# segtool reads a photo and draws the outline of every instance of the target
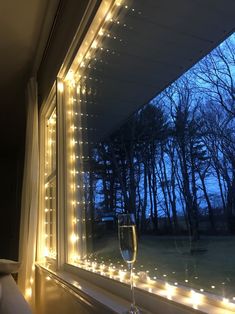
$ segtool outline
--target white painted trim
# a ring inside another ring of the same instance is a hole
[[[92,299],[104,304],[104,306],[108,307],[116,313],[120,314],[127,310],[130,303],[130,286],[125,282],[120,282],[114,279],[110,278],[79,268],[69,265],[64,265],[64,268],[56,272],[49,269],[44,265],[38,263],[37,266],[47,271],[49,275],[55,276],[60,279],[66,289],[68,289],[71,284],[75,290],[76,288],[78,293],[80,291],[84,292]],[[219,306],[219,301],[215,298],[212,304],[205,299],[199,309],[193,309],[189,302],[189,300],[185,293],[184,289],[180,287],[174,300],[170,300],[162,295],[163,288],[160,283],[155,290],[154,288],[152,293],[148,292],[147,285],[143,283],[136,288],[135,287],[137,305],[147,313],[166,314],[183,314],[198,313],[221,314],[232,314],[234,311]]]
[[[43,251],[44,243],[42,236],[44,233],[44,203],[45,197],[44,193],[44,189],[45,157],[45,122],[47,117],[52,113],[53,109],[57,106],[56,101],[57,100],[53,101],[56,96],[56,85],[54,84],[52,88],[48,97],[43,104],[39,113],[39,170],[39,199],[38,216],[37,239],[37,250],[36,257],[37,255],[37,260],[41,260],[43,255]],[[48,259],[48,262],[55,267],[55,263],[56,261],[52,259]],[[57,251],[58,253],[58,246]]]
[[[66,181],[65,174],[66,176],[65,167],[66,161],[65,136],[65,120],[64,95],[64,91],[62,94],[57,87],[56,91],[57,113],[57,249],[58,247],[57,256],[57,268],[60,269],[65,262],[66,248],[66,238],[65,236],[67,219],[66,216]],[[60,83],[62,83],[58,77],[56,87]]]

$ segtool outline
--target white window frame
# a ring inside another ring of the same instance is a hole
[[[39,200],[38,227],[37,250],[37,258],[42,260],[44,253],[45,241],[44,237],[45,233],[45,215],[44,211],[45,203],[45,154],[46,136],[45,132],[46,128],[46,120],[48,115],[53,112],[54,109],[56,109],[56,115],[57,113],[57,105],[56,94],[55,90],[56,88],[54,84],[47,99],[43,104],[39,114],[39,129],[40,139],[39,143],[40,151],[40,162],[39,166],[40,168],[39,183],[40,181],[39,188]],[[58,215],[57,208],[57,177],[58,179],[57,170],[57,161],[56,163],[55,175],[56,179],[56,226],[58,225],[57,219]],[[57,258],[44,257],[48,264],[50,264],[55,266],[57,262]],[[57,226],[56,229],[56,252],[58,257],[58,236],[57,231],[58,233]],[[56,157],[57,155],[57,143],[58,139],[57,124],[57,119],[56,122]]]

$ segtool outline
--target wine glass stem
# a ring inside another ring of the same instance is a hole
[[[130,274],[130,279],[131,293],[132,301],[131,308],[135,309],[136,305],[135,304],[135,300],[134,285],[133,270],[133,263],[131,263],[129,264]]]

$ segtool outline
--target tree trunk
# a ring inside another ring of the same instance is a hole
[[[203,175],[200,171],[198,172],[202,183],[202,187],[207,204],[208,208],[208,214],[211,227],[212,232],[215,232],[216,234],[216,229],[214,220],[214,216],[213,211],[209,197],[207,191],[205,181],[205,175]]]

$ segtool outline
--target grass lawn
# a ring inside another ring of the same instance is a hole
[[[209,236],[202,237],[197,244],[197,251],[190,255],[190,245],[188,237],[142,236],[139,241],[137,261],[135,266],[137,271],[149,271],[148,275],[151,277],[156,277],[172,283],[176,282],[183,285],[191,288],[202,289],[209,292],[231,298],[235,297],[235,237]],[[117,236],[110,233],[95,241],[94,246],[94,255],[100,260],[107,262],[126,266],[120,255]]]

